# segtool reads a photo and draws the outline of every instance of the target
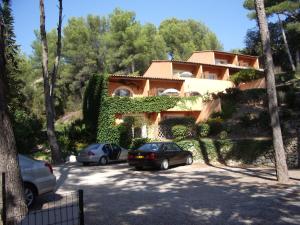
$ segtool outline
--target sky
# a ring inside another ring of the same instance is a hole
[[[247,11],[243,7],[243,0],[159,0],[63,0],[63,25],[66,24],[70,17],[76,17],[85,16],[89,14],[104,16],[109,15],[114,9],[118,7],[124,10],[134,11],[136,14],[136,19],[143,24],[148,23],[152,23],[159,27],[160,22],[168,18],[174,17],[180,19],[193,19],[202,22],[212,30],[217,36],[220,41],[223,45],[225,51],[229,51],[233,49],[244,47],[244,40],[247,30],[255,27],[255,22],[247,18]],[[21,46],[21,50],[28,55],[32,52],[31,46],[32,42],[35,38],[34,34],[34,30],[39,28],[39,0],[12,0],[12,7],[15,20],[15,31],[17,39],[17,43]],[[56,27],[58,19],[58,14],[57,1],[53,0],[45,0],[46,28],[48,31]]]

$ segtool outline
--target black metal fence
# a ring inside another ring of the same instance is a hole
[[[7,208],[9,199],[6,194],[5,181],[5,175],[6,174],[2,173],[1,178],[1,187],[0,208],[1,214],[0,225],[12,225],[10,224],[19,225],[84,225],[84,212],[83,191],[79,190],[76,192],[72,192],[65,194],[50,194],[43,196],[39,198],[36,204],[30,209],[18,210],[18,212],[14,212],[12,216],[9,215]]]

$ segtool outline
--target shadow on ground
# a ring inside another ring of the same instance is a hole
[[[277,185],[273,170],[263,169],[247,169],[224,167],[208,167],[186,166],[173,168],[167,171],[136,171],[128,168],[127,164],[116,164],[103,167],[99,166],[83,167],[76,165],[69,165],[57,170],[67,174],[61,174],[62,178],[58,192],[72,191],[80,188],[84,190],[86,225],[99,224],[144,224],[182,225],[187,224],[300,224],[300,187],[297,181],[290,185]]]

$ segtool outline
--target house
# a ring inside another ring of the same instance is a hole
[[[217,51],[196,51],[186,61],[164,60],[154,60],[145,73],[141,76],[113,75],[109,76],[108,90],[110,96],[124,96],[136,98],[141,97],[167,95],[183,97],[190,96],[204,96],[210,93],[224,92],[228,88],[234,87],[234,85],[229,79],[231,75],[241,70],[252,68],[259,71],[263,71],[259,66],[258,57],[254,56],[239,54]],[[206,102],[200,97],[195,101],[187,102],[185,107],[175,106],[174,108],[156,113],[144,113],[140,116],[149,122],[142,126],[140,132],[140,136],[144,137],[159,138],[164,135],[160,133],[159,123],[166,119],[178,117],[194,117],[197,122],[205,120],[209,117],[212,112],[221,111],[221,105],[219,100]],[[265,88],[264,79],[250,84],[243,84],[242,89],[253,88]],[[116,115],[116,123],[121,123],[126,115]]]

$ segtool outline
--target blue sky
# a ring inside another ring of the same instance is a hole
[[[149,22],[158,26],[163,19],[174,17],[181,19],[192,19],[200,21],[207,25],[217,36],[224,46],[224,50],[228,51],[235,48],[240,48],[244,47],[244,39],[247,29],[253,28],[255,25],[254,21],[250,21],[247,17],[247,12],[242,5],[244,0],[186,0],[182,1],[168,0],[85,0],[63,0],[63,5],[64,9],[63,13],[64,17],[63,21],[64,25],[70,17],[85,16],[89,14],[104,16],[109,14],[117,7],[126,10],[134,11],[136,14],[136,19],[143,24]],[[39,0],[12,0],[12,7],[15,19],[15,31],[18,43],[21,47],[22,51],[27,54],[31,54],[31,44],[35,37],[33,31],[39,28]],[[58,14],[57,1],[53,0],[45,0],[46,19],[47,31],[56,27]]]

